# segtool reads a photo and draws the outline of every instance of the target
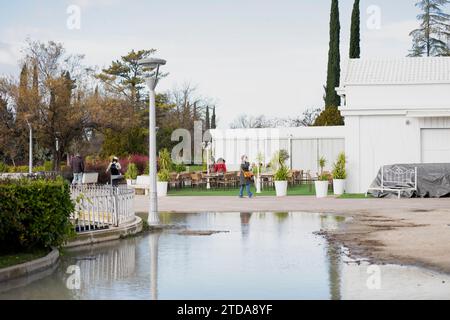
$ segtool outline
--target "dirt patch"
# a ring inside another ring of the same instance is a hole
[[[380,214],[380,210],[372,213],[368,210],[361,214],[350,213],[345,216],[353,218],[348,219],[336,230],[323,230],[318,234],[324,236],[329,242],[344,246],[348,249],[347,255],[356,260],[367,259],[370,263],[385,264],[414,265],[429,268],[441,272],[450,273],[450,234],[448,227],[450,220],[450,216],[446,210],[427,210],[429,215],[418,215],[418,210],[408,209],[400,209],[394,212],[386,210]]]

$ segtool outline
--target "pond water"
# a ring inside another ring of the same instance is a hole
[[[219,213],[179,214],[162,214],[163,223],[187,226],[188,230],[202,231],[209,230],[226,232],[205,236],[179,234],[181,230],[172,230],[89,247],[73,249],[64,253],[58,266],[46,274],[8,283],[0,283],[0,299],[187,299],[230,299],[234,300],[253,299],[450,299],[450,277],[419,268],[389,265],[381,266],[369,266],[366,262],[349,260],[343,249],[314,234],[322,229],[336,229],[343,218],[323,215],[300,213]]]

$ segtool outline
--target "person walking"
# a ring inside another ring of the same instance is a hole
[[[252,182],[253,176],[252,172],[250,170],[250,164],[248,161],[248,157],[245,155],[241,157],[240,176],[240,189],[239,198],[243,198],[244,189],[245,187],[249,198],[253,197],[252,191],[251,193],[250,188]]]
[[[82,157],[81,157],[79,153],[77,153],[72,159],[70,164],[73,174],[73,179],[72,184],[75,185],[81,185],[82,183],[83,176],[85,169],[84,161]]]
[[[121,168],[121,166],[118,158],[114,156],[106,171],[106,173],[110,172],[111,178],[111,185],[116,186],[117,186],[119,181],[121,178],[122,177],[120,172]]]

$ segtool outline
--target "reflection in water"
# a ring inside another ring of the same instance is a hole
[[[247,238],[249,236],[250,228],[250,220],[252,216],[252,213],[240,213],[241,225],[241,230],[242,236],[243,238]]]
[[[327,250],[328,268],[330,287],[330,294],[331,300],[341,300],[341,273],[342,257],[341,246],[335,243],[329,242],[327,244]],[[343,221],[340,217],[333,216],[321,216],[321,230],[333,230],[339,227],[339,223]]]
[[[367,288],[367,266],[355,264],[347,265],[339,247],[328,243],[325,239],[313,234],[321,229],[336,228],[341,219],[313,214],[293,213],[284,214],[258,213],[177,214],[168,214],[167,219],[176,224],[187,224],[191,230],[226,230],[231,232],[216,234],[209,237],[199,236],[181,236],[175,231],[167,231],[70,251],[62,255],[60,264],[52,275],[18,288],[13,288],[12,283],[0,284],[0,299],[178,299],[182,300],[201,299],[215,300],[290,299],[406,298],[413,297],[449,298],[450,277],[411,268],[381,266],[382,290],[374,291]],[[73,274],[67,274],[68,266],[79,266],[82,286],[79,290],[68,289],[66,283]]]
[[[327,246],[327,255],[329,260],[328,265],[329,274],[330,290],[330,294],[331,300],[341,300],[341,266],[342,262],[341,255],[341,247],[335,244],[329,243]]]
[[[154,300],[158,300],[158,266],[159,244],[159,239],[161,235],[159,231],[148,236],[151,256],[151,269],[150,273],[151,277],[151,299]]]

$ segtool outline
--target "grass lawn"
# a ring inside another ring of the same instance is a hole
[[[39,249],[41,250],[36,250],[29,252],[20,253],[8,254],[0,254],[0,269],[28,262],[37,259],[41,258],[47,255],[51,251],[44,249]]]
[[[239,192],[239,188],[231,189],[214,189],[208,190],[200,188],[185,188],[180,190],[169,190],[168,195],[171,196],[238,196]],[[292,187],[288,188],[288,196],[311,196],[315,195],[315,190],[314,186],[304,185],[299,185]],[[276,196],[276,193],[274,189],[263,190],[261,194],[256,195],[256,190],[253,185],[251,189],[256,196]],[[243,194],[246,195],[246,193]]]

